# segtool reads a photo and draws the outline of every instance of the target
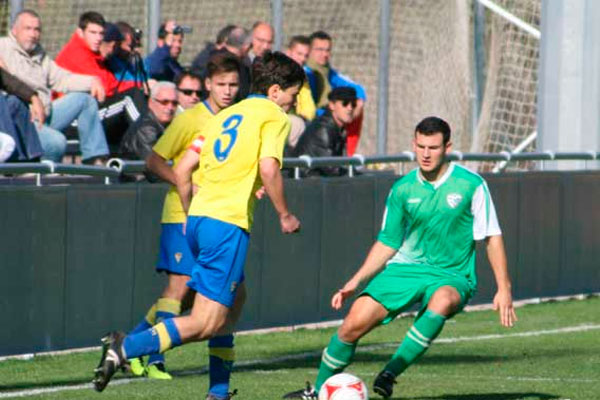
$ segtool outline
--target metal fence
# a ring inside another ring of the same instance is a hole
[[[38,163],[0,163],[0,175],[23,174],[34,174],[36,186],[43,186],[42,177],[53,174],[86,176],[104,178],[104,184],[119,183],[121,177],[133,174],[143,174],[145,170],[145,161],[136,161],[114,158],[109,160],[105,166],[91,166],[75,164],[62,164],[45,161]],[[323,167],[348,167],[348,176],[353,177],[358,169],[366,173],[370,171],[381,170],[377,166],[385,166],[389,169],[402,174],[415,163],[415,154],[407,151],[393,155],[368,156],[356,155],[349,157],[310,157],[305,155],[298,158],[284,158],[283,168],[293,170],[293,179],[301,179],[300,170]],[[539,162],[538,170],[546,170],[545,163],[550,161],[555,162],[580,160],[586,162],[590,161],[595,163],[600,160],[600,152],[547,152],[529,152],[513,154],[508,152],[494,153],[471,153],[453,152],[447,156],[448,160],[463,163],[473,163],[492,162],[502,166],[495,172],[501,172],[508,164],[525,161]]]

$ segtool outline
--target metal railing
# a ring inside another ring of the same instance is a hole
[[[79,164],[63,164],[44,161],[37,163],[0,163],[0,175],[11,175],[34,174],[36,185],[42,186],[42,176],[60,174],[93,177],[103,177],[105,185],[120,181],[120,177],[126,174],[142,174],[145,170],[145,161],[136,161],[113,158],[108,160],[105,166],[91,166]],[[293,170],[294,179],[301,179],[301,170],[322,167],[348,167],[348,176],[353,177],[358,167],[366,167],[373,164],[395,164],[399,162],[402,166],[406,163],[415,161],[414,153],[406,151],[395,155],[373,156],[363,156],[357,154],[351,157],[321,157],[315,158],[305,155],[295,158],[284,158],[284,168]],[[600,161],[600,152],[591,151],[587,152],[558,152],[546,151],[544,152],[531,152],[512,154],[508,152],[494,153],[469,153],[453,152],[446,157],[452,161],[498,162],[541,161],[539,170],[544,170],[544,161]]]

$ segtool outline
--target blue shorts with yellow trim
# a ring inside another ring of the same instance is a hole
[[[179,223],[161,223],[160,248],[159,257],[157,267],[157,271],[164,271],[169,273],[173,273],[190,276],[195,263],[195,261],[183,231],[183,224]]]
[[[186,284],[192,289],[210,299],[229,307],[233,305],[239,284],[244,280],[244,266],[248,249],[249,233],[238,226],[204,216],[189,216],[187,221],[186,236],[191,251],[196,260],[191,276],[191,280]]]

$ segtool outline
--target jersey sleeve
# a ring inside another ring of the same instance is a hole
[[[382,222],[382,227],[377,239],[385,245],[398,250],[401,246],[404,239],[405,223],[405,214],[402,206],[401,195],[396,185],[391,190],[388,196]]]
[[[261,135],[261,143],[259,159],[268,158],[275,158],[279,163],[281,168],[283,159],[283,152],[286,141],[291,128],[291,126],[288,116],[282,113],[276,118],[270,120],[263,124],[260,135]]]
[[[484,181],[481,185],[479,185],[474,193],[471,204],[471,211],[474,217],[473,220],[473,236],[474,240],[482,240],[490,236],[501,235],[501,229],[500,229],[494,205],[487,186]]]
[[[174,158],[183,150],[185,150],[190,142],[190,137],[197,137],[190,127],[194,125],[187,123],[187,115],[183,114],[178,115],[166,129],[164,133],[153,147],[153,151],[160,155],[163,159],[170,160]]]

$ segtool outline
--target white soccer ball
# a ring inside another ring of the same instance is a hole
[[[361,379],[351,374],[345,373],[342,373],[329,377],[321,387],[319,391],[319,400],[368,400],[368,394],[367,387]]]

